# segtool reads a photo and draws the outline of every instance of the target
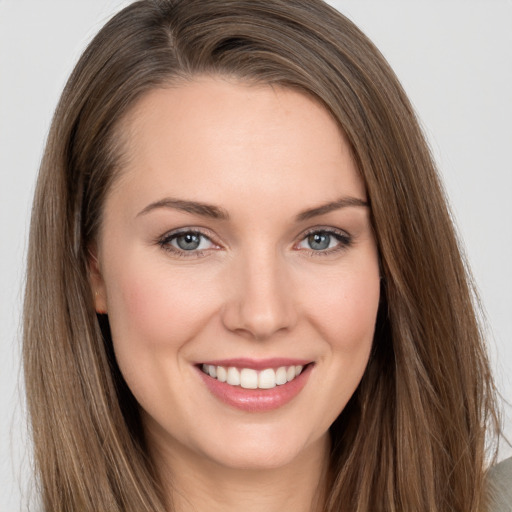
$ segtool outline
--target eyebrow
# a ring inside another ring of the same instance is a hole
[[[308,209],[298,214],[296,218],[297,222],[305,221],[317,216],[323,215],[342,208],[351,207],[369,207],[369,203],[362,199],[354,197],[343,197],[335,201],[322,205]]]
[[[224,208],[206,203],[172,198],[164,198],[150,204],[138,213],[137,217],[144,215],[156,209],[165,208],[175,209],[200,216],[207,217],[219,220],[229,220],[229,214]],[[368,207],[369,203],[362,199],[354,197],[344,197],[335,201],[305,210],[296,216],[296,221],[300,222],[346,207]]]
[[[175,209],[200,216],[223,220],[229,220],[229,213],[224,209],[220,207],[201,202],[176,199],[172,198],[165,198],[150,204],[138,213],[137,217],[148,213],[156,209],[163,208],[168,208]]]

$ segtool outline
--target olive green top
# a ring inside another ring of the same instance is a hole
[[[512,457],[501,462],[489,470],[488,478],[490,504],[489,512],[512,512]]]

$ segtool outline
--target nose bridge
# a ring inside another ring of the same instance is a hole
[[[241,254],[230,277],[233,281],[232,296],[228,299],[225,310],[224,319],[225,325],[231,330],[246,334],[256,339],[265,339],[277,332],[290,328],[295,320],[295,314],[289,276],[285,262],[280,254],[272,248],[259,246],[256,250]]]

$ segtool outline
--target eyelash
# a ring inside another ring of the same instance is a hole
[[[353,239],[351,235],[341,230],[333,228],[328,228],[316,227],[305,232],[299,242],[300,243],[302,242],[312,235],[325,234],[336,239],[338,243],[335,247],[322,250],[305,249],[311,256],[317,257],[320,256],[329,256],[338,253],[347,249],[352,245]]]
[[[167,233],[157,240],[157,243],[162,249],[171,253],[175,256],[185,258],[200,258],[207,255],[210,249],[194,250],[187,251],[182,249],[179,249],[171,245],[171,242],[184,235],[195,235],[209,240],[214,246],[216,245],[208,234],[196,229],[187,228]],[[323,250],[303,249],[309,253],[309,255],[316,257],[321,256],[328,256],[345,250],[351,246],[353,242],[352,236],[343,231],[332,228],[325,228],[317,227],[309,230],[303,234],[301,239],[293,246],[295,247],[304,241],[309,237],[313,235],[324,234],[335,238],[338,244],[334,247]]]
[[[204,250],[192,250],[188,251],[179,249],[172,246],[171,242],[181,236],[188,235],[194,235],[199,236],[208,240],[214,245],[216,245],[208,235],[200,230],[195,229],[185,228],[165,234],[157,240],[158,245],[163,249],[171,253],[175,256],[185,258],[199,258],[207,255],[208,249]]]

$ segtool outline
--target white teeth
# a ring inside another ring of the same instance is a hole
[[[286,383],[287,381],[287,372],[286,367],[280,367],[276,372],[276,376],[275,380],[277,385],[282,385]]]
[[[249,389],[258,389],[258,372],[253,369],[243,368],[240,373],[240,384],[242,388]]]
[[[235,368],[234,367],[230,367],[227,371],[227,383],[234,386],[240,385],[240,375],[239,371]]]
[[[227,371],[224,367],[220,366],[218,366],[217,369],[217,380],[219,380],[221,382],[226,382],[227,378]]]
[[[303,365],[289,366],[290,367],[283,366],[276,369],[270,368],[259,371],[248,368],[239,369],[235,367],[227,367],[203,364],[202,371],[211,377],[233,386],[240,386],[246,389],[269,389],[273,388],[277,385],[283,385],[299,376],[303,370]]]
[[[276,387],[276,372],[272,369],[265,369],[259,373],[258,378],[258,388],[263,389],[270,389]]]

